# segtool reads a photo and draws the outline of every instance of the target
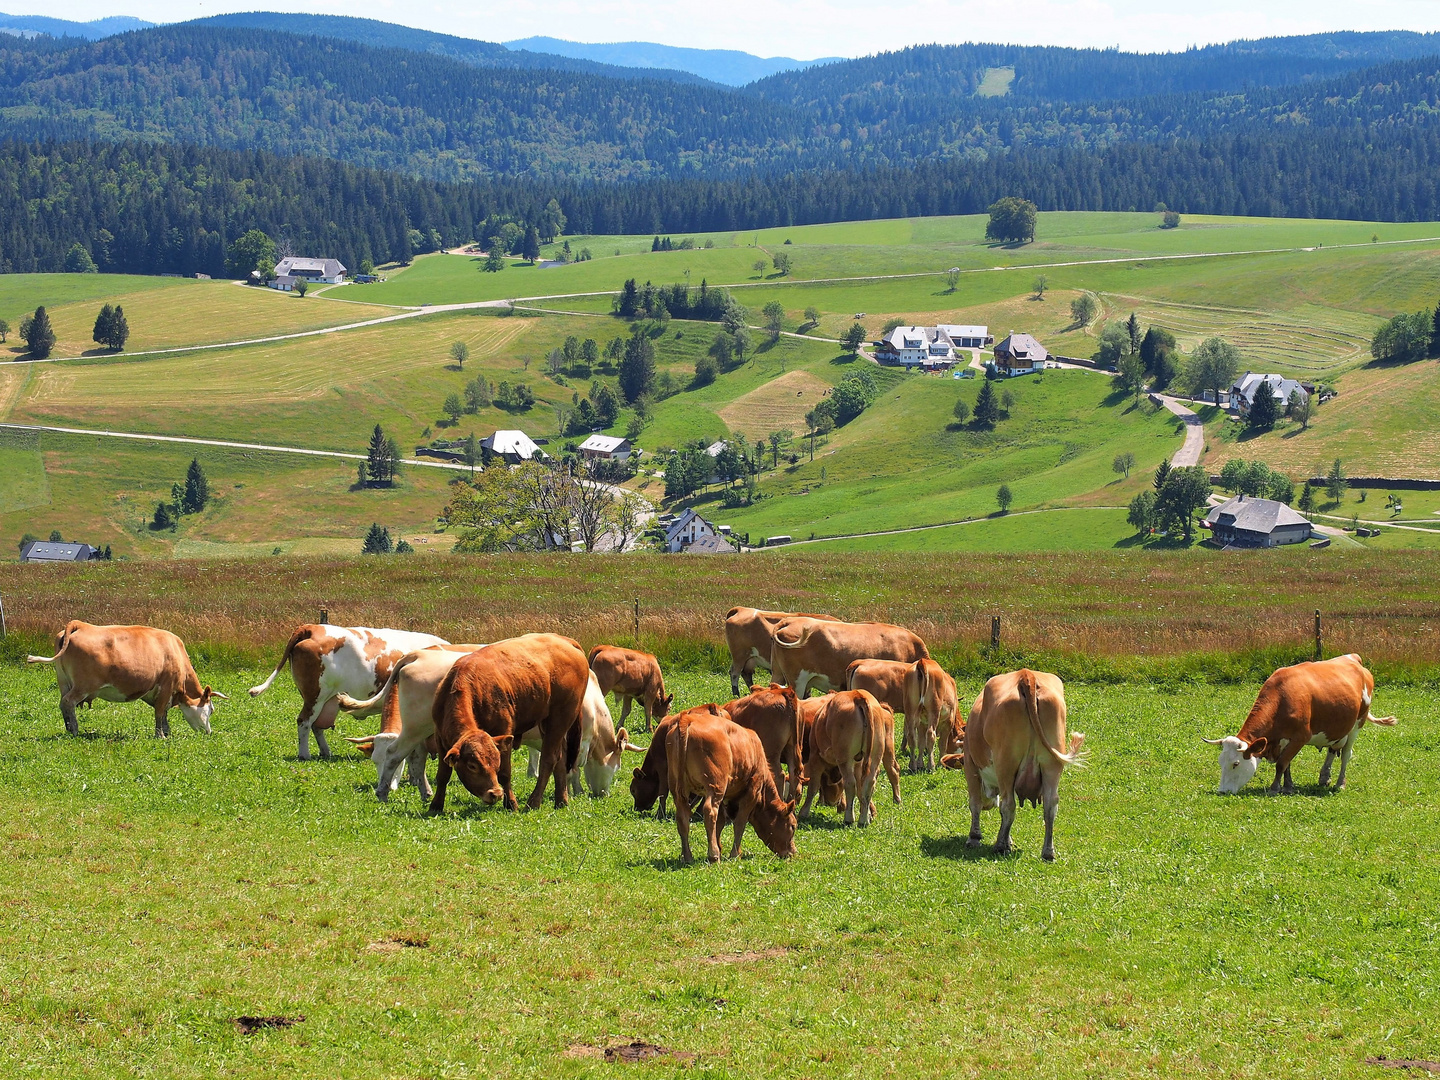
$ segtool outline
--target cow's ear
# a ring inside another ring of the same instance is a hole
[[[794,797],[785,804],[785,813],[792,813],[795,809],[797,801]]]
[[[641,778],[642,774],[642,769],[639,767],[635,767],[633,770],[633,778],[637,780]]]
[[[1262,736],[1249,744],[1243,752],[1245,758],[1263,757],[1268,745],[1268,738]]]
[[[445,764],[453,768],[458,763],[460,756],[460,749],[458,743],[450,749],[444,756],[444,760]]]
[[[492,738],[496,747],[501,753],[512,751],[514,740],[512,735],[502,735],[502,736]]]

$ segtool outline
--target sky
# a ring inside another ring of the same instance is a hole
[[[240,10],[300,11],[368,17],[487,41],[508,41],[539,34],[587,42],[638,40],[701,48],[725,48],[805,59],[821,56],[856,56],[920,43],[980,41],[1166,51],[1235,39],[1341,30],[1440,30],[1440,0],[1152,0],[779,0],[729,0],[720,17],[686,17],[685,12],[709,9],[650,0],[513,0],[491,5],[433,0],[142,0],[0,0],[8,14],[39,14],[85,21],[109,15],[131,15],[156,22],[173,22]]]

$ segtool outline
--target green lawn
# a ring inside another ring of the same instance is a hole
[[[1431,824],[1440,807],[1440,713],[1430,692],[1378,688],[1377,708],[1400,715],[1398,728],[1363,732],[1344,794],[1318,795],[1316,753],[1297,759],[1295,798],[1217,797],[1214,751],[1199,740],[1237,730],[1257,687],[1068,686],[1071,728],[1086,732],[1092,767],[1065,773],[1053,866],[1039,861],[1040,812],[1021,810],[1013,857],[967,850],[963,780],[954,773],[902,778],[902,807],[881,790],[876,825],[847,831],[824,809],[797,833],[797,858],[781,863],[748,834],[741,861],[680,867],[675,826],[635,814],[622,782],[610,798],[522,815],[484,809],[455,784],[447,814],[429,819],[409,788],[381,806],[373,797],[374,768],[344,745],[336,762],[294,761],[295,694],[285,676],[264,699],[244,696],[262,670],[201,670],[227,694],[208,738],[179,725],[169,742],[153,741],[146,707],[102,703],[81,715],[86,738],[63,737],[48,671],[0,666],[8,739],[0,767],[6,873],[0,880],[0,969],[5,1056],[17,1076],[591,1076],[605,1069],[593,1049],[641,1039],[696,1058],[641,1066],[646,1075],[870,1075],[879,1055],[900,1075],[1192,1076],[1282,1078],[1375,1076],[1367,1057],[1440,1059],[1433,978],[1439,959],[1440,847]],[[726,679],[712,672],[670,673],[678,704],[725,698]],[[245,1037],[234,1018],[279,1015],[304,1021]]]
[[[885,552],[908,551],[983,551],[1050,552],[1105,549],[1131,546],[1134,530],[1127,524],[1125,509],[1060,508],[980,517],[967,522],[914,531],[805,543],[804,547],[824,551],[862,551]]]

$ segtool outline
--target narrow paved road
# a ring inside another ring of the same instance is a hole
[[[1012,518],[1037,514],[1085,510],[1126,510],[1126,506],[1086,506],[1082,507],[1055,507],[954,521],[853,534],[844,534],[799,540],[778,546],[747,548],[751,551],[781,551],[804,545],[817,544],[859,538],[905,534],[975,524],[989,523],[1006,518]]]
[[[1175,415],[1182,418],[1186,424],[1185,439],[1181,449],[1172,456],[1170,463],[1172,467],[1187,467],[1198,465],[1204,448],[1204,431],[1202,421],[1194,411],[1169,395],[1155,395],[1167,409]]]

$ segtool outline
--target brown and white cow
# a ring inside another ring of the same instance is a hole
[[[429,755],[439,753],[434,737],[433,709],[436,692],[451,668],[461,655],[484,648],[479,644],[430,647],[405,654],[394,666],[384,686],[371,698],[360,702],[343,693],[337,696],[339,709],[359,717],[382,714],[381,729],[375,735],[348,739],[375,762],[377,769],[376,796],[383,802],[395,788],[400,762],[406,762],[408,780],[415,784],[422,798],[428,800],[433,795],[426,775],[426,762]]]
[[[972,822],[967,845],[978,846],[982,843],[981,810],[999,805],[1002,821],[993,850],[1002,854],[1011,851],[1011,831],[1018,802],[1043,803],[1045,830],[1042,859],[1054,861],[1053,831],[1058,805],[1058,783],[1066,765],[1084,767],[1085,761],[1081,750],[1085,736],[1078,732],[1068,734],[1068,751],[1059,749],[1067,745],[1066,715],[1063,682],[1053,674],[1023,669],[991,677],[973,704],[964,732],[965,754],[944,756],[941,763],[950,768],[964,768]]]
[[[1396,717],[1376,717],[1370,712],[1374,689],[1373,676],[1356,654],[1349,654],[1324,661],[1308,662],[1278,669],[1267,679],[1238,735],[1205,742],[1220,746],[1219,761],[1221,773],[1219,791],[1223,794],[1238,793],[1254,776],[1261,758],[1276,764],[1276,776],[1266,794],[1295,793],[1289,769],[1295,757],[1306,745],[1327,751],[1319,778],[1320,787],[1328,787],[1331,766],[1338,753],[1341,763],[1335,790],[1344,790],[1346,771],[1359,732],[1367,721],[1384,726],[1395,726]]]
[[[844,794],[844,824],[855,825],[857,801],[859,826],[868,827],[875,815],[873,791],[882,763],[889,757],[894,801],[900,803],[898,772],[893,765],[894,716],[892,711],[864,689],[833,693],[820,699],[806,733],[804,769],[808,782],[805,802],[799,816],[807,817],[814,797],[825,782],[825,774],[832,770],[838,770]]]
[[[909,772],[933,771],[936,765],[935,747],[938,728],[943,746],[950,741],[949,734],[954,728],[958,704],[955,682],[934,660],[923,658],[912,664],[886,660],[856,660],[846,669],[846,689],[865,689],[896,713],[903,713],[905,720],[901,749],[910,753]]]
[[[663,718],[655,728],[641,764],[633,770],[630,788],[636,811],[642,813],[654,806],[657,820],[663,820],[665,816],[665,804],[669,789],[669,772],[667,750],[667,737],[678,719],[674,714]]]
[[[28,656],[26,662],[53,664],[60,693],[60,710],[68,733],[79,734],[76,707],[98,699],[114,702],[144,701],[154,709],[156,738],[169,736],[168,712],[176,705],[194,730],[209,734],[215,699],[224,700],[226,696],[200,684],[181,639],[167,631],[146,626],[95,625],[72,619],[56,638],[56,652],[52,657]]]
[[[623,706],[619,720],[623,727],[635,699],[641,700],[647,731],[669,711],[674,695],[666,695],[663,677],[658,660],[651,654],[616,646],[598,645],[591,650],[588,656],[589,667],[595,674],[603,694],[614,693]]]
[[[518,808],[511,786],[511,754],[515,743],[530,727],[539,727],[543,743],[539,779],[527,802],[530,809],[538,808],[550,778],[555,777],[555,807],[568,805],[567,774],[577,764],[580,745],[580,718],[589,677],[585,655],[573,639],[543,632],[505,640],[458,658],[436,692],[433,713],[440,759],[430,813],[442,813],[451,773],[458,773],[465,787],[488,806],[501,799],[506,809]]]
[[[800,724],[797,698],[792,688],[772,683],[768,688],[758,690],[721,706],[734,722],[757,733],[772,771],[777,788],[783,797],[792,797],[799,792],[801,774],[800,761]]]
[[[449,643],[434,635],[388,629],[337,626],[326,624],[308,624],[298,627],[286,645],[279,662],[266,681],[248,691],[253,698],[268,690],[288,662],[303,704],[297,717],[299,760],[310,759],[309,736],[313,728],[322,758],[331,756],[324,731],[333,727],[339,709],[338,695],[343,693],[354,699],[370,698],[385,684],[395,664],[408,652]]]
[[[774,632],[771,670],[774,681],[794,686],[798,698],[804,699],[812,688],[823,692],[844,690],[848,665],[858,659],[885,659],[909,663],[929,656],[924,641],[904,627],[881,623],[843,623],[800,616],[784,621]]]
[[[776,628],[788,618],[803,617],[827,621],[834,621],[832,616],[822,614],[794,613],[764,610],[748,607],[733,607],[726,615],[724,630],[732,661],[730,673],[733,697],[740,697],[739,682],[742,676],[750,690],[754,689],[754,673],[757,666],[771,670],[773,635]]]
[[[617,732],[604,696],[593,671],[591,671],[582,709],[580,750],[577,764],[569,773],[568,780],[572,796],[579,796],[582,792],[580,776],[583,771],[585,785],[592,797],[603,798],[608,796],[625,751],[644,752],[643,748],[630,743],[627,730],[622,726]],[[529,775],[531,779],[538,779],[542,738],[538,728],[531,728],[521,737],[521,742],[529,751]]]
[[[734,824],[731,858],[739,857],[745,825],[751,822],[764,843],[781,859],[795,855],[794,836],[795,830],[794,801],[782,802],[758,734],[733,722],[718,706],[711,704],[680,713],[667,734],[668,786],[674,798],[677,828],[680,834],[683,863],[693,862],[689,838],[692,797],[699,796],[699,808],[705,822],[710,863],[721,859],[719,836],[727,819]]]

